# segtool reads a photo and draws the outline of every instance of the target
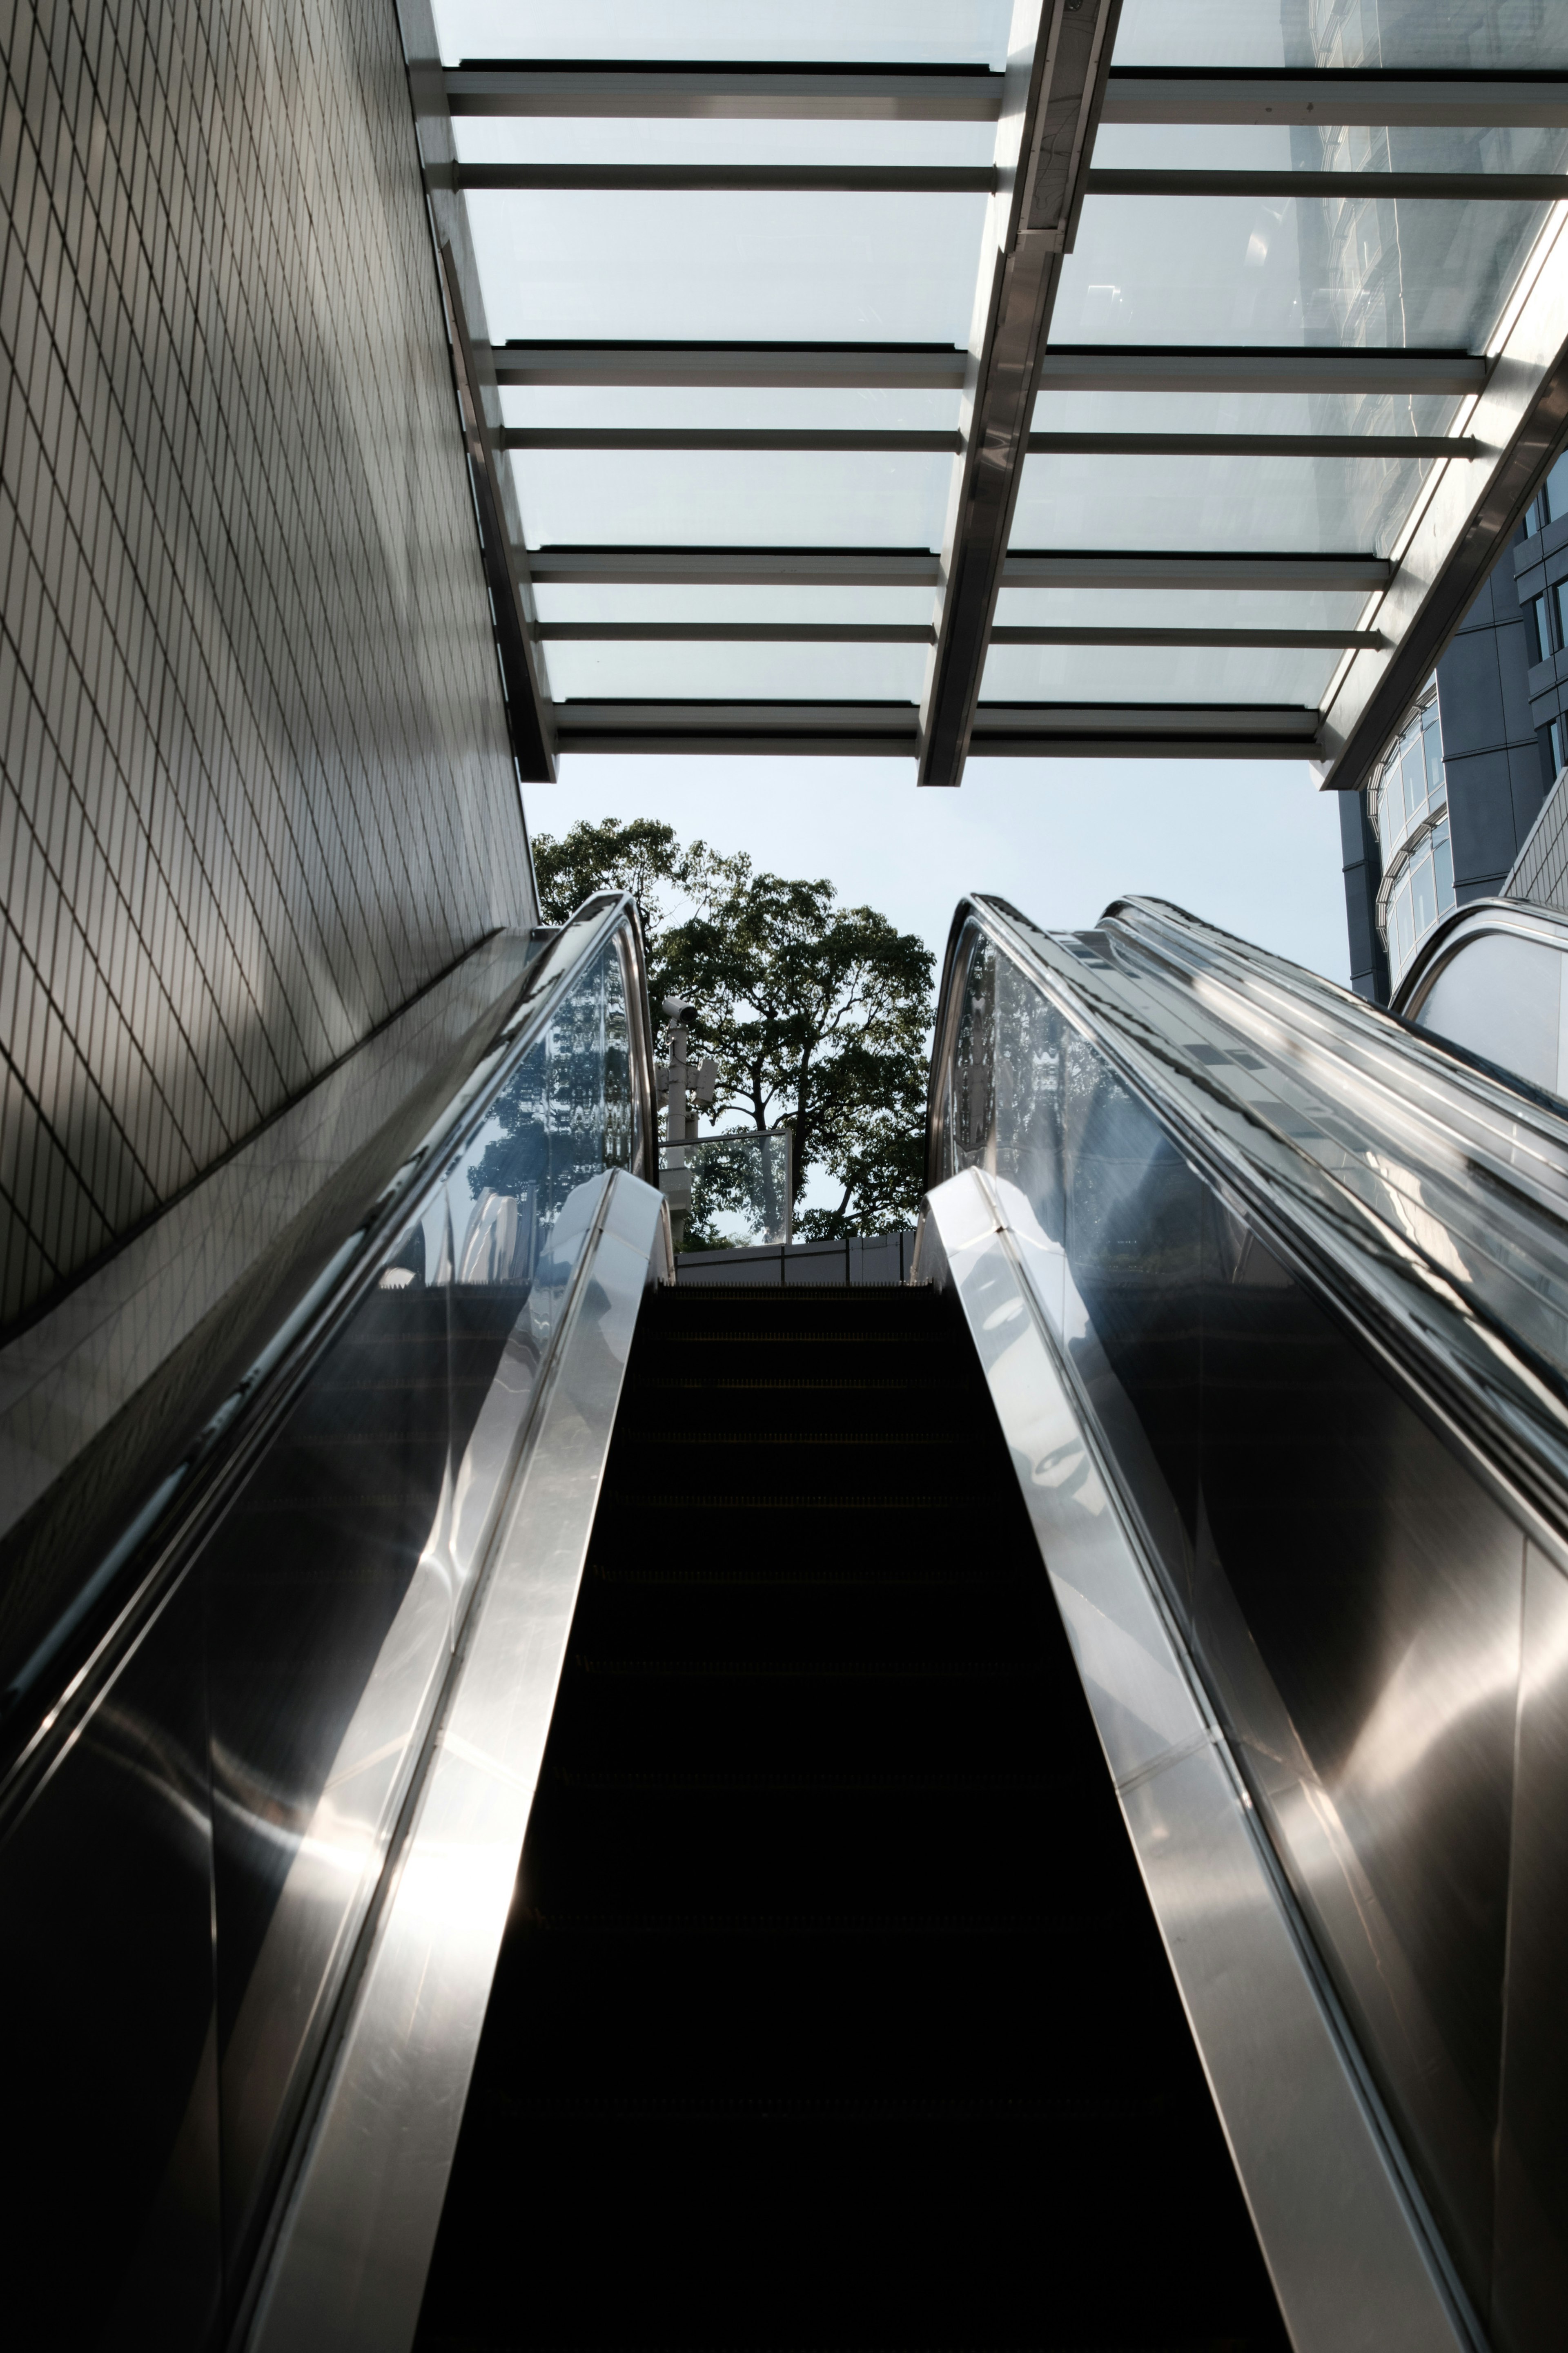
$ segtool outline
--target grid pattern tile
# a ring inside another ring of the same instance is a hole
[[[1517,862],[1502,887],[1505,895],[1568,913],[1568,803],[1560,776],[1521,852]]]
[[[529,920],[527,854],[463,461],[395,16],[384,0],[0,0],[0,1329],[16,1320],[181,1190],[497,924]]]

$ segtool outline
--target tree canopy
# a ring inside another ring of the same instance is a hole
[[[926,1051],[931,1018],[932,954],[870,906],[842,907],[832,881],[757,873],[746,855],[720,855],[700,840],[682,847],[670,827],[654,820],[580,822],[563,837],[535,839],[535,864],[546,918],[559,922],[595,890],[626,888],[639,899],[648,936],[650,990],[655,1003],[678,989],[698,1006],[689,1031],[694,1049],[713,1054],[721,1086],[710,1117],[716,1129],[793,1127],[796,1198],[814,1170],[825,1174],[840,1195],[836,1204],[804,1209],[796,1229],[813,1239],[878,1231],[914,1217],[923,1179]]]

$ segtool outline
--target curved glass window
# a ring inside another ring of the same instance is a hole
[[[1378,833],[1384,875],[1378,896],[1378,923],[1389,953],[1392,982],[1397,983],[1421,939],[1455,902],[1452,855],[1436,680],[1431,681],[1388,751],[1369,792],[1369,811]]]

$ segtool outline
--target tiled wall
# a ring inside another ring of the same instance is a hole
[[[284,1104],[492,927],[530,920],[527,860],[392,0],[1,1],[0,398],[0,1330],[14,1324]]]

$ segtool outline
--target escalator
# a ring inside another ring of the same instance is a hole
[[[767,1288],[678,1282],[655,1175],[652,1047],[635,908],[598,900],[542,947],[415,1152],[376,1175],[352,1235],[89,1576],[7,1589],[0,1798],[0,1998],[13,2027],[8,2088],[32,2160],[14,2200],[9,2313],[20,2341],[296,2353],[549,2346],[1296,2347],[1299,2353],[1549,2353],[1568,2305],[1568,2042],[1558,2022],[1568,1949],[1568,1118],[1556,1097],[1166,907],[1128,901],[1087,933],[1047,935],[999,900],[964,901],[949,945],[932,1060],[927,1187],[910,1282],[814,1288],[774,1252]]]
[[[702,1289],[659,1292],[640,1319],[510,1920],[501,1951],[419,2329],[421,2348],[773,2344],[1284,2347],[1284,2332],[973,1349],[931,1287]],[[1141,2206],[1135,2261],[1123,2246],[1129,2159],[1166,2190]]]

